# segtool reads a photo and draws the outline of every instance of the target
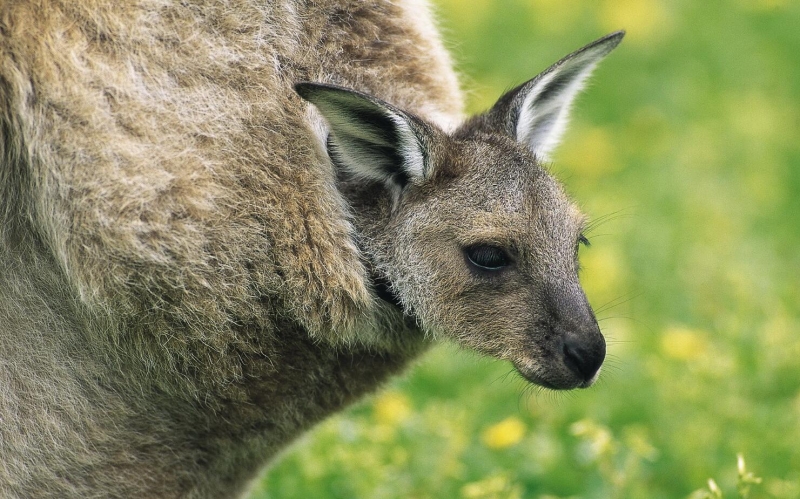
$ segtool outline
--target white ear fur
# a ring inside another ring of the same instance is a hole
[[[624,32],[616,32],[598,40],[567,56],[527,83],[519,87],[513,108],[518,110],[515,127],[517,141],[526,145],[541,158],[547,160],[560,141],[568,123],[570,108],[575,98],[598,63],[612,50],[618,45],[624,36]]]
[[[425,133],[424,126],[402,111],[376,98],[351,90],[336,86],[310,83],[298,83],[295,88],[299,95],[315,105],[329,123],[331,133],[328,139],[329,152],[335,165],[339,166],[360,177],[399,185],[424,179],[429,174],[421,136]]]

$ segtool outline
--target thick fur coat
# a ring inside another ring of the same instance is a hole
[[[483,352],[512,361],[527,379],[557,388],[588,386],[594,379],[605,348],[577,281],[574,249],[583,218],[538,164],[533,146],[520,146],[539,121],[534,112],[585,75],[581,65],[562,78],[548,73],[499,103],[496,110],[457,129],[463,104],[456,77],[422,0],[348,1],[13,0],[0,3],[0,497],[229,497],[241,494],[259,469],[301,432],[370,391],[420,353],[440,333]],[[352,161],[389,151],[397,171],[365,181]],[[591,345],[578,347],[567,331],[587,330]],[[492,176],[480,162],[511,165]],[[504,285],[486,273],[509,267]],[[361,120],[355,130],[348,121],[351,114]],[[340,86],[364,93],[341,93]]]
[[[292,89],[293,82],[310,79],[368,90],[442,124],[459,116],[461,105],[459,90],[447,56],[418,2],[256,2],[66,1],[4,2],[0,7],[0,194],[0,495],[7,497],[219,497],[236,494],[266,460],[302,430],[372,388],[422,347],[418,337],[390,353],[361,346],[330,348],[322,343],[371,328],[380,315],[363,260],[353,242],[347,207],[334,186],[334,173],[310,132],[307,106]],[[384,320],[402,329],[402,318],[388,317]]]

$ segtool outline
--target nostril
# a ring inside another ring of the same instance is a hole
[[[568,341],[565,341],[563,346],[564,362],[570,370],[585,379],[586,377],[584,373],[585,369],[583,366],[585,363],[582,355],[580,351],[575,345]]]
[[[572,335],[566,335],[563,346],[564,363],[569,369],[586,381],[591,380],[595,375],[601,366],[605,356],[605,341],[601,339],[600,343],[590,343],[582,342],[576,337]]]

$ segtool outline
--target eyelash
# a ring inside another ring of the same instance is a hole
[[[464,248],[464,252],[468,262],[474,267],[482,271],[498,271],[510,265],[512,261],[511,258],[505,250],[496,246],[479,244]]]

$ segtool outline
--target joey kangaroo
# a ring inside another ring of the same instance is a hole
[[[570,104],[597,63],[620,42],[623,33],[613,33],[581,49],[501,97],[489,111],[464,121],[458,83],[423,0],[367,1],[45,0],[0,4],[0,497],[233,497],[241,494],[260,469],[301,432],[377,387],[441,338],[512,363],[527,380],[552,389],[587,387],[597,378],[606,346],[577,278],[577,246],[582,240],[583,217],[542,165],[564,131]]]

